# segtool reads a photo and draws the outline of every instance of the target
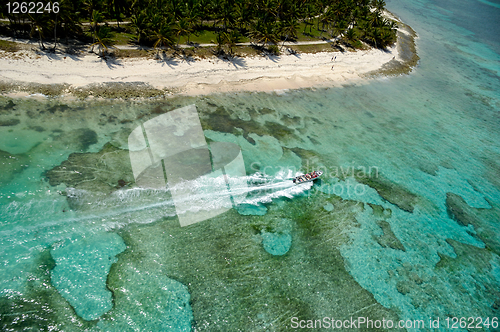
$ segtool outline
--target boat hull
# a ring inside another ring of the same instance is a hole
[[[319,178],[323,173],[322,171],[315,171],[293,178],[292,180],[295,184],[299,184],[308,182],[313,181]]]

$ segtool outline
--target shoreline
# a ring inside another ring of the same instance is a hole
[[[399,24],[396,44],[385,50],[373,49],[342,52],[338,51],[274,56],[238,57],[228,60],[218,58],[200,59],[164,59],[160,60],[137,58],[120,60],[112,59],[106,61],[93,54],[78,56],[66,54],[39,54],[35,51],[1,52],[0,63],[0,94],[9,97],[22,97],[39,94],[51,97],[98,98],[120,98],[124,99],[166,97],[173,95],[203,95],[215,93],[226,93],[242,91],[255,92],[276,92],[307,88],[322,88],[361,83],[375,77],[386,76],[393,76],[410,73],[419,61],[415,44],[416,33],[392,14],[386,13]]]

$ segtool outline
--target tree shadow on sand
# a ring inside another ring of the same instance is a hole
[[[69,52],[67,50],[61,51],[50,49],[40,50],[42,49],[34,49],[35,53],[38,55],[45,57],[50,60],[56,60],[54,61],[62,60],[68,58],[69,58],[74,61],[82,61],[81,59],[82,55],[75,51]]]
[[[44,47],[32,48],[32,51],[39,55],[46,57],[50,60],[59,60],[69,58],[74,61],[82,61],[81,59],[87,51],[88,45],[84,43],[74,40],[69,39],[64,43],[60,43],[60,42],[56,45],[48,46],[51,44],[46,42]]]
[[[246,61],[244,58],[236,56],[225,55],[217,57],[221,60],[225,62],[231,63],[235,68],[235,69],[242,68],[246,68],[247,66]]]
[[[183,54],[180,56],[181,62],[184,61],[188,64],[190,65],[196,61],[196,59],[191,56],[184,54]]]
[[[278,62],[281,58],[280,56],[273,54],[268,53],[264,53],[263,55],[262,53],[262,56],[274,62],[274,63],[278,63]]]
[[[301,58],[301,54],[297,51],[293,49],[290,48],[286,48],[285,54],[288,55],[292,55],[300,59]]]
[[[154,58],[158,63],[161,63],[162,67],[165,65],[166,65],[173,69],[174,68],[179,65],[178,63],[178,59],[174,56],[167,55],[166,52],[162,52],[161,54],[156,54]]]
[[[100,56],[101,61],[104,61],[108,67],[110,69],[114,69],[119,66],[119,67],[123,67],[123,64],[121,64],[121,61],[116,58],[112,56],[104,54],[101,58]]]

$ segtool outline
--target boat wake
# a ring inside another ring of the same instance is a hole
[[[290,198],[301,194],[312,187],[312,182],[297,185],[293,183],[291,174],[279,173],[273,176],[268,176],[258,173],[242,177],[226,178],[230,186],[226,186],[225,177],[202,177],[189,181],[183,181],[168,189],[127,188],[118,190],[110,194],[98,193],[80,189],[66,188],[66,197],[58,195],[45,198],[33,197],[28,200],[16,200],[2,207],[2,220],[8,222],[12,227],[2,227],[0,234],[10,233],[20,226],[26,231],[59,226],[71,223],[93,224],[108,229],[120,228],[131,223],[150,223],[165,217],[171,217],[189,212],[209,211],[223,208],[230,209],[240,204],[258,205],[264,203],[269,203],[276,199],[285,197]],[[190,194],[179,196],[174,200],[172,196],[173,191],[189,192]],[[222,187],[225,190],[214,190]]]

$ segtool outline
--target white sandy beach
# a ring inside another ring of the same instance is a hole
[[[193,95],[217,92],[246,91],[270,91],[321,86],[334,86],[361,80],[363,75],[377,69],[394,58],[398,59],[397,47],[395,46],[385,51],[375,49],[353,52],[325,52],[313,54],[284,55],[270,58],[261,56],[237,59],[230,61],[219,59],[199,59],[188,61],[179,59],[164,61],[143,58],[127,59],[106,62],[93,54],[83,53],[79,56],[59,54],[53,55],[40,55],[32,51],[22,51],[14,53],[3,52],[0,56],[0,80],[6,82],[23,82],[49,84],[58,84],[65,83],[78,87],[94,83],[117,82],[143,82],[160,89],[171,89],[176,93]],[[332,61],[332,56],[337,59]]]

